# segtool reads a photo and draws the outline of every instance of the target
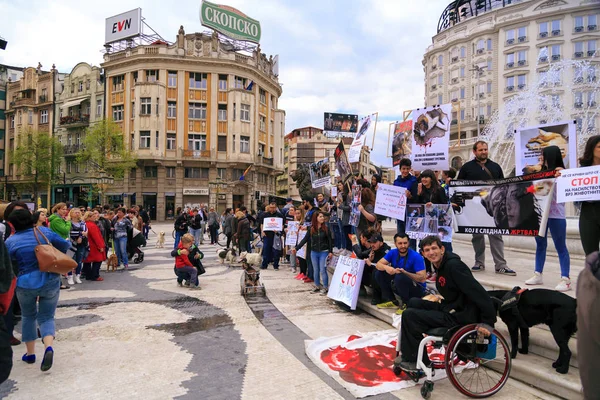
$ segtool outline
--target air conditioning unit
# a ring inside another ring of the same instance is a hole
[[[583,51],[577,51],[579,52],[575,52],[574,55],[575,58],[579,58],[583,57]]]
[[[583,107],[583,103],[582,102],[578,102],[574,104],[574,107],[577,108],[581,108]]]
[[[506,41],[507,45],[512,45],[514,43],[514,39],[507,39]]]
[[[585,29],[584,28],[583,26],[576,26],[574,30],[576,31],[574,32],[581,32]]]
[[[592,31],[597,29],[597,25],[588,25],[588,27],[587,27],[589,31]]]
[[[519,66],[524,66],[526,64],[526,60],[519,60],[518,63]]]
[[[560,60],[560,54],[556,54],[552,55],[552,60],[555,61]]]
[[[525,36],[520,36],[519,38],[518,36],[518,41],[521,43],[526,41],[527,37]]]
[[[512,68],[514,66],[514,62],[510,62],[506,64],[507,66],[507,68]]]
[[[507,86],[506,88],[507,92],[508,90],[509,92],[514,90],[514,86]]]
[[[541,38],[544,38],[548,36],[548,32],[540,32],[539,35]]]
[[[526,85],[524,84],[519,84],[518,87],[519,91],[520,90],[524,89]]]
[[[542,56],[538,59],[540,60],[538,61],[543,63],[548,61],[548,57],[546,56]]]

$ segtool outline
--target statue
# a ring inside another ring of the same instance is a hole
[[[312,187],[309,169],[306,164],[300,164],[294,173],[290,174],[291,177],[296,184],[299,194],[302,198],[306,196],[315,196],[312,192]]]

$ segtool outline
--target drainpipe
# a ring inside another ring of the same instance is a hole
[[[56,104],[55,99],[56,95],[55,94],[56,85],[55,85],[57,77],[57,73],[53,64],[52,73],[52,85],[51,83],[52,91],[52,106],[53,110],[52,117],[50,137],[54,138],[55,130]],[[47,200],[48,204],[47,205],[47,209],[51,209],[53,199],[52,198],[52,177],[55,171],[51,170],[50,173],[50,178],[48,184]],[[55,165],[52,165],[53,170],[54,169]],[[54,160],[53,156],[51,159]],[[37,90],[36,93],[37,96]],[[37,209],[37,203],[36,206]]]

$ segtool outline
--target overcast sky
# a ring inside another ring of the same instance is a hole
[[[280,82],[284,89],[279,106],[286,110],[286,131],[310,125],[322,128],[324,111],[356,113],[361,117],[374,112],[379,112],[375,146],[371,158],[376,164],[390,166],[391,162],[386,153],[389,123],[401,119],[404,110],[422,107],[424,93],[422,57],[436,31],[438,18],[450,0],[213,0],[237,8],[249,16],[260,21],[262,30],[261,49],[268,55],[280,54]],[[7,49],[0,52],[0,63],[18,66],[37,66],[38,61],[48,70],[54,62],[60,72],[69,73],[76,64],[83,61],[96,65],[102,62],[105,18],[140,6],[147,24],[167,40],[173,41],[181,24],[188,34],[205,30],[199,23],[200,0],[157,1],[147,0],[104,0],[99,2],[67,0],[0,0],[0,35],[9,41]]]

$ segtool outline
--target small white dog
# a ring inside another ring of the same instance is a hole
[[[165,233],[164,231],[160,231],[158,234],[156,245],[157,248],[164,248],[165,238]]]
[[[244,263],[244,261],[250,265],[260,265],[262,262],[262,256],[261,254],[253,253],[242,252],[241,254],[240,252],[240,261]]]
[[[235,249],[231,248],[232,249],[219,249],[216,251],[222,265],[225,261],[226,262],[230,264],[236,261],[236,254],[237,256]]]

